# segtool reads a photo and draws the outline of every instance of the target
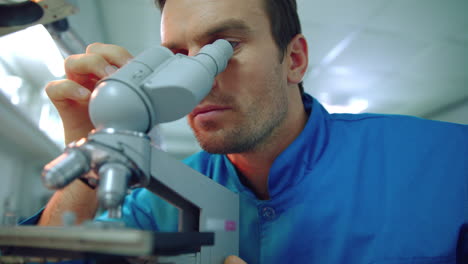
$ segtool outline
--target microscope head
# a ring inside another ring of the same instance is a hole
[[[112,128],[118,130],[136,131],[145,133],[149,132],[154,125],[179,119],[191,112],[194,107],[210,92],[216,76],[224,70],[233,54],[233,48],[229,42],[221,39],[216,41],[212,44],[204,46],[196,56],[190,57],[179,54],[174,55],[171,51],[163,47],[155,47],[147,50],[109,77],[99,82],[91,97],[89,108],[90,117],[96,129]]]

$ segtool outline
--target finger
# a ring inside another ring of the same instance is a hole
[[[105,77],[112,73],[115,70],[109,62],[103,57],[97,54],[79,54],[75,55],[72,55],[66,58],[65,63],[65,69],[67,76],[67,78],[78,83],[83,85],[89,81],[89,79],[95,77],[96,79],[100,79]]]
[[[94,43],[87,46],[86,53],[89,54],[97,54],[101,56],[108,62],[113,65],[117,66],[119,68],[125,65],[128,61],[132,59],[133,57],[126,49],[120,46],[109,44],[98,43]]]
[[[90,92],[89,90],[70,80],[51,81],[46,87],[46,92],[47,94],[58,111],[61,118],[64,129],[65,141],[66,144],[86,136],[94,127],[90,119],[88,112],[88,104],[90,96]]]
[[[224,264],[247,264],[247,263],[238,257],[236,256],[230,255],[232,256],[228,256],[225,260]]]
[[[69,100],[80,102],[85,102],[89,101],[90,96],[91,92],[86,88],[73,81],[65,79],[67,80],[52,81],[48,83],[45,89],[48,96],[54,104],[58,102],[61,102]]]

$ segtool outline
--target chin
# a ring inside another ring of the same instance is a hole
[[[212,154],[227,154],[240,153],[248,151],[252,149],[256,142],[255,137],[249,137],[247,138],[244,136],[246,131],[238,129],[226,128],[220,128],[217,124],[213,123],[209,126],[205,126],[201,129],[190,124],[197,140],[201,148],[205,151]]]
[[[197,134],[196,136],[199,144],[203,150],[209,153],[214,154],[228,154],[243,153],[253,149],[254,145],[253,142],[246,141],[240,140],[241,138],[234,136],[227,136],[222,138],[210,137],[200,138]]]
[[[213,154],[226,154],[230,153],[228,148],[226,144],[223,140],[216,139],[213,137],[203,137],[199,135],[196,134],[196,137],[199,144],[202,149],[207,152]]]

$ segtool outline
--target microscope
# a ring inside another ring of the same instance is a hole
[[[211,44],[204,46],[196,56],[189,57],[181,54],[174,54],[166,48],[158,46],[145,51],[115,73],[99,82],[91,96],[89,107],[90,116],[95,128],[88,136],[69,145],[63,154],[45,166],[42,177],[44,185],[51,189],[61,189],[76,179],[80,179],[97,188],[98,198],[101,207],[106,210],[111,221],[107,224],[60,227],[39,227],[23,226],[0,229],[0,242],[1,256],[22,256],[66,259],[75,258],[93,259],[106,264],[110,258],[148,258],[157,263],[206,263],[221,264],[228,255],[238,255],[239,196],[221,185],[183,164],[152,144],[151,140],[147,134],[155,125],[185,117],[210,92],[216,76],[224,70],[233,54],[233,48],[228,41],[220,39]],[[121,222],[124,198],[132,188],[145,188],[179,208],[179,232],[172,233],[143,231],[122,227]]]

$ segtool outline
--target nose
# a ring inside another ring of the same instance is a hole
[[[214,89],[218,89],[218,80],[219,76],[218,75],[215,79],[213,84],[212,87],[211,91],[216,90]]]

